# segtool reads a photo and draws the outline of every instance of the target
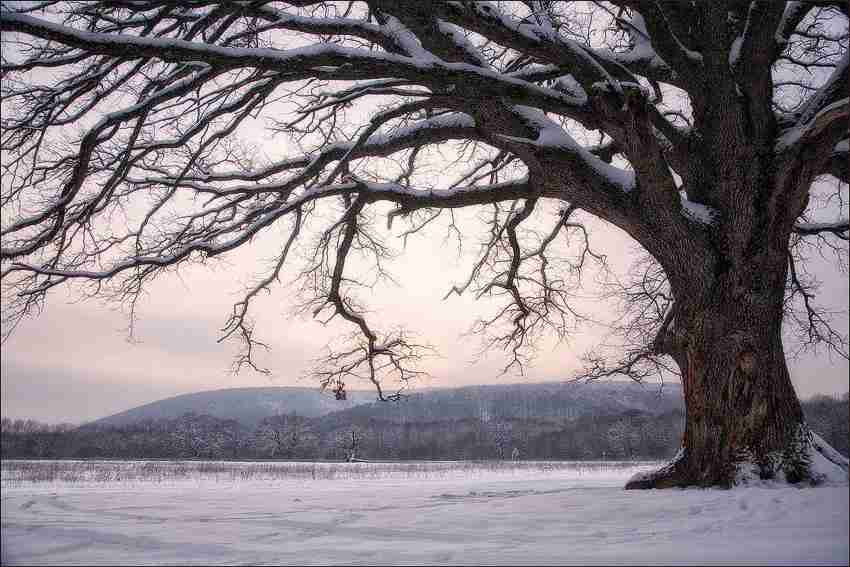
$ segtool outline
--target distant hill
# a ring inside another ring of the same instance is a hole
[[[96,422],[114,427],[66,428],[4,418],[0,430],[0,454],[1,458],[248,459],[340,460],[352,457],[363,460],[400,459],[464,460],[521,458],[526,459],[668,459],[679,449],[685,425],[680,386],[671,384],[660,392],[656,386],[616,382],[493,385],[419,391],[396,403],[373,403],[374,392],[351,392],[352,398],[342,403],[311,388],[252,388],[204,392],[162,400]],[[848,397],[840,397],[820,396],[802,403],[809,425],[837,450],[848,454]],[[274,419],[260,425],[261,418],[274,414],[298,412],[299,418]]]
[[[578,382],[562,383],[522,383],[503,385],[485,385],[423,391],[409,396],[396,403],[373,402],[338,411],[323,418],[324,423],[332,422],[359,421],[370,418],[402,423],[474,418],[486,421],[499,418],[568,420],[589,415],[611,416],[638,411],[646,414],[657,415],[684,408],[680,384],[667,384],[660,391],[658,386],[619,381],[598,381],[589,383]]]
[[[375,400],[375,394],[367,391],[349,391],[347,401],[336,400],[331,392],[322,392],[317,388],[295,387],[258,387],[226,389],[185,394],[153,402],[94,421],[89,425],[114,426],[129,425],[143,420],[175,418],[189,412],[205,414],[224,419],[236,419],[248,428],[254,428],[263,418],[280,413],[296,413],[305,417],[317,417]]]
[[[314,388],[280,387],[226,389],[182,395],[147,404],[95,421],[94,425],[121,426],[149,419],[176,418],[188,412],[205,414],[224,419],[236,419],[248,428],[254,428],[263,418],[280,413],[295,413],[308,418],[322,417],[327,426],[372,418],[399,423],[475,418],[485,421],[494,418],[543,419],[569,420],[587,415],[618,415],[631,411],[657,415],[684,407],[679,384],[667,384],[661,392],[656,385],[643,385],[632,382],[612,382],[585,383],[525,383],[422,390],[395,402],[377,402],[372,391],[349,391],[347,401],[338,401],[330,394]]]

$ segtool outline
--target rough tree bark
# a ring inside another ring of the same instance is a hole
[[[802,411],[790,378],[781,336],[783,318],[785,257],[773,257],[771,265],[760,262],[742,262],[740,269],[720,274],[700,287],[683,290],[676,297],[683,297],[667,332],[665,347],[681,368],[686,410],[686,427],[680,457],[660,474],[634,482],[629,488],[661,487],[683,485],[733,485],[739,464],[756,465],[762,478],[773,478],[781,471],[790,482],[810,480],[804,455],[799,452],[805,430]]]

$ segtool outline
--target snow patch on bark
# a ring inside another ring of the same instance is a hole
[[[738,61],[740,58],[740,53],[744,37],[743,38],[743,34],[735,38],[732,44],[730,49],[729,56],[729,66],[733,68],[737,65]]]
[[[848,459],[833,448],[817,434],[802,425],[799,432],[799,441],[793,444],[788,450],[769,455],[766,462],[758,463],[751,459],[738,462],[734,484],[741,485],[787,483],[803,482],[813,485],[842,485],[848,483]],[[806,467],[805,478],[798,478],[801,464]]]
[[[616,187],[625,193],[629,193],[636,185],[635,175],[633,171],[622,169],[605,162],[582,146],[558,123],[551,119],[543,112],[533,107],[521,105],[513,105],[513,110],[523,118],[533,129],[537,130],[537,137],[533,139],[506,135],[496,135],[501,139],[540,148],[560,149],[570,153],[581,160],[607,183]]]
[[[682,208],[682,214],[687,218],[692,221],[706,225],[712,225],[717,220],[718,214],[716,209],[701,203],[689,200],[686,191],[680,191],[680,195]]]

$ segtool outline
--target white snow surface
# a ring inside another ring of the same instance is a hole
[[[724,490],[714,489],[623,490],[624,481],[632,474],[658,465],[645,463],[615,468],[603,464],[565,468],[541,466],[512,469],[426,467],[418,474],[388,466],[386,475],[376,463],[334,464],[350,468],[351,474],[284,478],[250,474],[242,481],[235,475],[196,474],[177,482],[128,482],[119,480],[72,482],[25,482],[12,480],[4,464],[2,487],[2,564],[20,564],[138,564],[377,564],[609,564],[673,565],[740,564],[846,565],[848,561],[848,487],[846,481],[810,488],[769,485]],[[245,470],[261,466],[244,463]]]

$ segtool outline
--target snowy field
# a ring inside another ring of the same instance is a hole
[[[222,564],[731,564],[848,564],[848,487],[846,481],[803,489],[767,485],[729,490],[623,491],[622,486],[631,474],[655,466],[648,463],[349,463],[57,462],[26,463],[2,461],[2,561],[3,565]]]

